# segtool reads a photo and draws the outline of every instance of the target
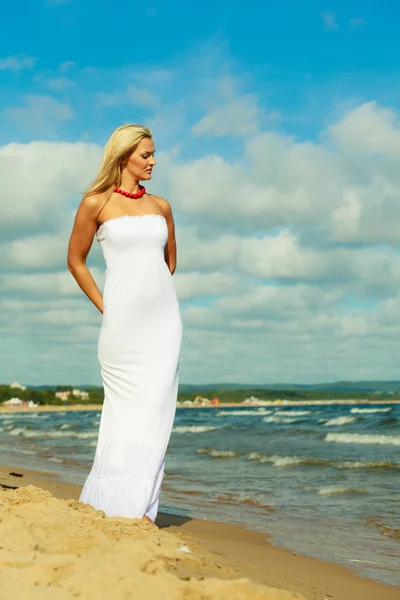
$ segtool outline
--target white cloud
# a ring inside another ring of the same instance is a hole
[[[211,295],[218,296],[222,295],[232,290],[236,287],[236,277],[228,274],[215,271],[208,273],[199,273],[194,270],[189,273],[178,273],[174,274],[174,279],[178,295],[181,300],[189,300]]]
[[[29,56],[22,54],[4,58],[0,58],[0,70],[8,70],[17,72],[22,70],[35,68],[34,67],[37,61],[37,58]]]
[[[203,238],[198,235],[197,227],[192,226],[178,228],[176,232],[179,248],[179,253],[178,257],[180,270],[186,270],[194,268],[199,270],[210,271],[228,266],[233,261],[239,245],[240,237],[229,233],[221,233],[214,238],[210,237]]]
[[[366,23],[366,21],[364,18],[360,17],[353,17],[348,20],[349,29],[354,30],[352,29],[356,29],[360,27]]]
[[[397,371],[397,346],[400,333],[400,236],[398,222],[400,217],[399,126],[396,111],[371,102],[355,108],[325,130],[316,142],[304,142],[276,132],[258,130],[245,136],[242,154],[233,159],[220,155],[204,155],[196,159],[180,158],[179,151],[159,153],[154,185],[170,200],[177,225],[178,265],[173,277],[181,303],[185,335],[181,366],[183,381],[309,381],[364,377],[392,378]],[[3,306],[0,318],[5,335],[38,340],[37,354],[45,356],[50,342],[64,345],[59,354],[81,359],[82,368],[74,366],[76,382],[98,380],[95,347],[100,325],[99,316],[77,285],[64,262],[73,213],[80,201],[80,193],[94,176],[100,161],[102,149],[94,144],[35,142],[28,144],[11,144],[0,148],[0,197],[8,201],[0,223],[3,239],[0,251],[7,258],[7,269],[0,278]],[[103,281],[103,266],[98,266],[100,248],[96,246],[96,264],[92,271],[100,288]],[[91,376],[86,379],[87,356],[93,357]],[[68,312],[77,315],[75,326]]]
[[[3,291],[12,291],[27,292],[34,296],[39,296],[47,298],[50,296],[55,297],[74,296],[78,296],[82,293],[80,289],[68,269],[58,272],[18,274],[18,278],[13,275],[4,275],[0,277],[0,286]],[[103,275],[92,268],[91,272],[100,283],[103,279]]]
[[[25,105],[21,106],[10,106],[5,109],[2,114],[3,119],[10,121],[23,131],[42,136],[51,135],[55,133],[59,125],[64,122],[73,119],[75,115],[73,110],[69,103],[63,103],[47,95],[38,96],[30,95],[25,98]]]
[[[210,112],[197,123],[194,125],[192,130],[195,135],[203,135],[212,137],[225,136],[248,136],[256,133],[259,125],[259,111],[256,98],[252,95],[248,95],[227,103]]]
[[[97,145],[80,142],[75,143],[61,142],[32,142],[28,144],[13,143],[0,147],[0,197],[7,208],[3,213],[0,223],[3,239],[15,239],[28,231],[30,235],[42,231],[47,227],[62,226],[69,221],[73,206],[77,207],[82,192],[97,171],[102,151]]]
[[[70,79],[63,77],[59,77],[51,79],[47,80],[47,85],[51,88],[57,91],[64,91],[76,86],[77,84],[76,82]]]
[[[359,156],[366,155],[382,154],[390,156],[400,156],[400,126],[398,117],[394,109],[380,107],[376,102],[372,101],[360,106],[346,113],[342,120],[337,124],[330,127],[330,133],[332,137],[340,146],[342,152],[350,153],[355,153]]]
[[[60,64],[58,69],[60,73],[64,73],[72,69],[76,66],[76,63],[74,61],[68,60],[69,61],[65,61]]]
[[[337,17],[335,14],[329,13],[325,13],[321,15],[324,25],[327,30],[334,30],[339,28],[339,26],[337,22]]]
[[[96,105],[101,108],[107,108],[119,106],[125,104],[129,104],[146,107],[150,109],[154,109],[160,106],[160,102],[155,95],[148,90],[131,85],[129,85],[124,89],[111,92],[101,92],[96,95]]]
[[[287,230],[281,230],[277,236],[259,239],[255,238],[251,239],[245,237],[241,240],[238,263],[241,269],[254,275],[260,277],[274,279],[317,279],[325,274],[323,257],[316,250],[301,248],[295,236]]]

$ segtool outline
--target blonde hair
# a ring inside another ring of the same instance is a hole
[[[106,200],[99,212],[101,211],[104,205],[111,197],[114,187],[119,187],[121,183],[121,164],[123,159],[127,158],[135,151],[142,139],[147,138],[152,138],[152,134],[151,130],[143,125],[137,124],[125,124],[115,129],[110,136],[105,146],[102,164],[94,180],[86,189],[84,193],[85,196],[92,195],[98,193],[106,193]]]

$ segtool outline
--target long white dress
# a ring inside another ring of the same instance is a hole
[[[103,302],[104,306],[101,330],[98,341],[98,353],[105,396],[100,422],[98,440],[93,464],[79,500],[105,512],[107,516],[139,518],[145,515],[154,520],[157,514],[159,497],[164,472],[165,454],[170,437],[176,409],[182,336],[182,322],[174,281],[164,257],[164,249],[168,236],[167,224],[163,216],[155,214],[127,215],[105,221],[96,232],[96,237],[101,246],[106,263]]]

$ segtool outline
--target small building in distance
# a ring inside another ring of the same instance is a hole
[[[23,385],[16,381],[14,382],[13,382],[8,386],[11,388],[16,388],[24,391],[25,389],[26,391],[26,386]]]
[[[204,406],[210,404],[210,400],[207,398],[206,398],[199,395],[197,396],[196,396],[193,402],[194,405],[199,405]]]
[[[243,402],[244,404],[253,405],[260,405],[262,402],[259,398],[252,395],[252,396],[246,398]]]
[[[24,404],[24,401],[19,398],[15,397],[13,397],[8,400],[3,402],[2,404],[6,406],[18,406]]]
[[[71,390],[65,390],[59,391],[55,393],[55,397],[59,398],[62,402],[68,401],[68,400],[71,395],[77,398],[79,398],[83,400],[87,400],[89,398],[89,394],[87,391],[78,389],[75,389]]]

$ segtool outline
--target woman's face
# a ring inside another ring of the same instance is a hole
[[[153,140],[148,138],[143,138],[134,152],[130,156],[125,164],[124,170],[126,170],[132,177],[135,181],[144,180],[150,180],[152,175],[152,170],[156,162],[154,158],[155,148]]]

